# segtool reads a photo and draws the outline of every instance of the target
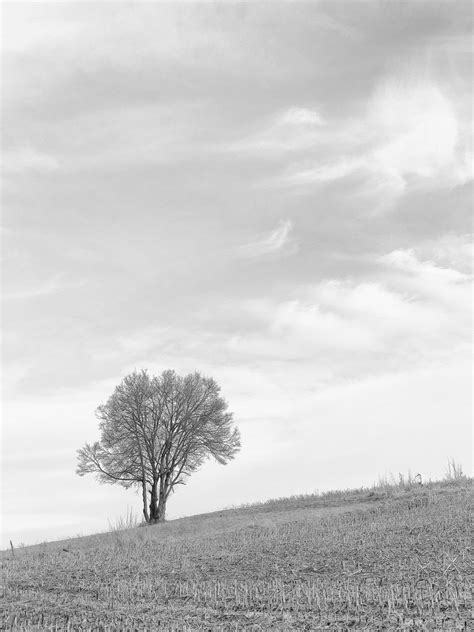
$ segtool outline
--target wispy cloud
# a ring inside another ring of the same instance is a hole
[[[54,294],[62,290],[73,288],[80,287],[84,284],[82,281],[74,282],[63,282],[63,274],[58,274],[50,279],[40,283],[38,285],[16,290],[2,292],[1,299],[4,301],[32,299]]]
[[[365,111],[361,116],[335,122],[329,121],[316,142],[308,142],[304,162],[290,164],[280,183],[292,186],[320,186],[355,176],[350,193],[364,198],[376,210],[388,208],[409,188],[440,188],[464,183],[472,178],[472,132],[469,121],[455,109],[454,97],[446,87],[433,80],[412,80],[393,76],[381,81],[367,103]],[[293,142],[302,147],[300,133],[294,133]],[[285,141],[291,147],[291,134]]]
[[[246,137],[233,142],[227,147],[227,151],[255,154],[263,154],[268,158],[274,158],[286,153],[307,150],[316,144],[321,137],[325,122],[320,113],[316,110],[303,107],[291,107],[283,111],[277,113],[263,122],[263,129],[257,130]]]
[[[449,232],[436,238],[424,240],[418,243],[415,249],[416,256],[424,260],[434,261],[439,266],[453,269],[472,275],[473,271],[474,257],[474,243],[472,234],[457,234],[453,232]]]
[[[402,287],[408,292],[427,302],[440,318],[447,314],[452,314],[459,334],[466,331],[471,318],[472,298],[472,273],[439,265],[433,261],[420,260],[414,249],[399,249],[383,256],[379,260],[391,274],[391,276],[386,275],[389,281],[398,288]]]
[[[260,239],[241,246],[239,247],[238,252],[241,257],[248,258],[256,258],[274,254],[283,250],[290,242],[290,234],[293,228],[291,220],[282,220],[276,228],[268,234]]]
[[[454,269],[440,267],[432,262],[420,261],[413,251],[398,250],[375,259],[383,268],[375,277],[366,280],[334,279],[303,287],[289,300],[261,300],[248,305],[249,314],[258,324],[253,331],[233,335],[228,341],[228,348],[238,354],[284,359],[298,359],[312,362],[316,354],[325,367],[329,367],[336,381],[345,375],[356,377],[359,373],[387,372],[438,361],[457,354],[464,357],[469,347],[470,339],[470,302],[472,291],[469,276]]]
[[[194,121],[202,115],[202,106],[193,103],[176,105],[144,104],[99,109],[92,112],[85,111],[74,118],[44,123],[42,133],[43,139],[51,146],[57,148],[55,154],[42,151],[28,143],[5,149],[2,153],[2,171],[9,176],[29,172],[50,172],[60,169],[64,172],[83,171],[89,169],[96,171],[125,168],[138,165],[173,164],[185,158],[195,159],[208,149],[209,143],[204,133]],[[69,140],[64,147],[64,138]]]
[[[354,173],[359,169],[363,169],[367,166],[364,158],[342,157],[340,159],[331,163],[322,163],[316,166],[300,170],[296,170],[284,178],[284,182],[288,184],[300,185],[323,184],[339,180]]]
[[[1,163],[1,169],[4,174],[21,174],[27,171],[55,171],[59,166],[59,162],[56,157],[48,153],[36,149],[27,143],[26,145],[10,148],[4,148],[2,152]]]

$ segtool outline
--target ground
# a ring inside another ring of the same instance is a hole
[[[163,524],[27,547],[1,554],[2,575],[0,609],[0,630],[162,631],[319,630],[471,630],[469,572],[469,502],[472,492],[472,481],[465,479],[437,484],[298,497],[172,521]]]

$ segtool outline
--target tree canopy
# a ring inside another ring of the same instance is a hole
[[[92,444],[87,443],[78,452],[78,462],[77,473],[81,476],[93,472],[101,483],[119,484],[127,488],[135,486],[142,489],[144,519],[149,523],[165,520],[166,504],[170,494],[177,485],[186,483],[187,478],[202,465],[207,458],[212,457],[220,463],[225,465],[240,450],[240,432],[233,424],[233,416],[215,381],[196,372],[183,377],[170,370],[165,371],[159,376],[150,376],[145,369],[126,376],[116,388],[106,403],[98,407],[96,415],[99,420],[100,440]]]

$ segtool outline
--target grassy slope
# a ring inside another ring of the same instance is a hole
[[[352,629],[381,630],[468,630],[469,612],[468,560],[469,522],[468,502],[472,488],[472,481],[467,480],[409,489],[391,488],[299,497],[171,521],[167,524],[40,545],[2,554],[2,597],[0,603],[0,629],[57,630],[345,630]]]

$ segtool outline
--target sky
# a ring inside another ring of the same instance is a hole
[[[140,495],[75,474],[77,448],[100,437],[94,411],[128,372],[146,367],[153,375],[170,368],[182,374],[196,370],[217,380],[242,435],[242,452],[226,467],[209,462],[169,499],[169,519],[269,498],[371,484],[391,473],[421,473],[425,479],[443,477],[450,457],[471,472],[472,200],[472,8],[469,2],[314,2],[303,3],[22,3],[2,3],[2,292],[2,545],[30,543],[104,530],[130,507],[140,513]]]

